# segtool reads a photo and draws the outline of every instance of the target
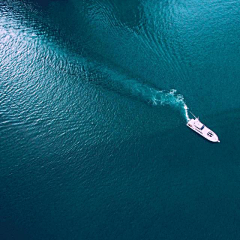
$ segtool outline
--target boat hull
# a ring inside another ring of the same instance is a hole
[[[220,142],[217,135],[211,130],[205,126],[197,119],[190,119],[187,124],[188,127],[203,137],[209,141],[214,142]],[[202,129],[198,127],[199,123],[203,125]]]

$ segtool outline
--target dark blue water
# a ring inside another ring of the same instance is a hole
[[[0,2],[0,239],[77,239],[81,240],[174,239],[240,239],[240,207],[240,152],[239,148],[240,134],[240,57],[240,27],[240,2],[236,0],[188,1],[131,0],[127,1],[113,0],[76,0],[60,1],[9,0]],[[212,144],[185,127],[189,107],[207,126],[215,131],[221,140],[221,144]]]

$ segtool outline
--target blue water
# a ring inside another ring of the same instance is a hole
[[[240,147],[240,100],[239,96],[240,84],[240,27],[240,2],[236,0],[191,1],[139,0],[80,0],[56,1],[8,0],[0,2],[0,239],[70,239],[89,240],[190,239],[240,239],[240,210],[239,206],[240,192]],[[221,144],[212,144],[185,127],[189,112],[188,108],[200,118],[204,124],[215,131],[221,140]]]

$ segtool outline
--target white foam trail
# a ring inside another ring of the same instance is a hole
[[[163,90],[158,90],[147,85],[139,82],[136,80],[132,79],[124,82],[125,88],[127,87],[128,90],[130,90],[132,95],[138,96],[148,102],[155,106],[159,106],[160,105],[162,106],[167,105],[180,109],[180,110],[184,115],[187,121],[190,120],[188,112],[188,108],[184,100],[184,98],[181,94],[177,94],[177,92],[174,88],[169,91]]]
[[[86,64],[88,67],[99,70],[102,76],[96,79],[95,83],[102,86],[118,92],[130,95],[148,103],[154,106],[161,106],[168,105],[178,109],[185,117],[186,121],[190,120],[188,112],[188,108],[182,95],[177,93],[177,90],[173,89],[169,90],[160,90],[138,80],[133,78],[129,78],[125,75],[112,70],[109,68],[98,63],[89,62],[83,61],[83,64]],[[80,69],[79,71],[81,72],[84,70]]]
[[[127,93],[151,104],[155,106],[161,106],[168,105],[179,109],[184,116],[187,122],[190,119],[188,113],[188,108],[186,104],[182,95],[177,93],[176,89],[166,90],[160,90],[150,86],[137,80],[133,78],[129,78],[123,74],[120,74],[108,68],[101,67],[99,70],[100,71],[107,74],[110,81],[108,81],[108,85],[111,85],[112,89],[122,92]]]
[[[188,122],[190,119],[189,115],[188,110],[189,109],[185,103],[184,106],[184,107],[186,119]]]

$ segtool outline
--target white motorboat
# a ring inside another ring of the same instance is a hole
[[[199,118],[196,117],[192,114],[195,118],[196,119],[191,119],[187,122],[187,126],[199,134],[203,137],[212,142],[220,142],[217,135],[211,130],[205,126],[205,125],[200,122]]]

